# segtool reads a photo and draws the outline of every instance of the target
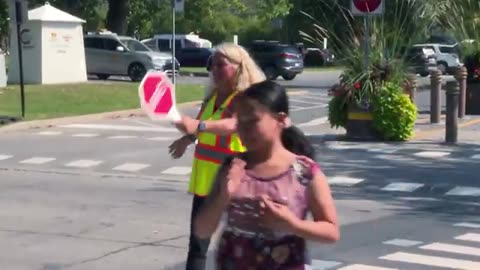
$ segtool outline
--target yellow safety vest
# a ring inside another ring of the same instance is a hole
[[[226,136],[221,136],[205,132],[200,132],[197,137],[198,141],[195,150],[191,177],[189,187],[189,192],[199,196],[204,196],[208,195],[210,191],[218,170],[226,157],[237,152],[245,152],[246,150],[239,138],[237,133]],[[220,107],[215,112],[214,110],[216,99],[216,95],[212,96],[207,103],[200,114],[199,120],[219,120],[225,118],[225,113],[230,106],[232,100],[236,94],[236,92],[228,97]]]

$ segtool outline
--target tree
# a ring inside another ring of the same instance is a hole
[[[106,21],[106,25],[107,29],[111,31],[120,35],[126,35],[128,28],[128,23],[127,19],[129,14],[129,0],[108,0],[108,11]]]
[[[107,6],[106,0],[84,0],[80,1],[74,0],[50,0],[49,3],[53,6],[64,11],[80,18],[86,21],[86,25],[83,27],[87,31],[94,31],[98,29],[103,23],[105,19],[105,13]],[[46,0],[29,0],[29,8],[35,8],[45,4]]]

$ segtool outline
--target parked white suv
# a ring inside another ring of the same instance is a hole
[[[148,70],[152,69],[165,71],[170,76],[172,76],[173,65],[172,64],[172,56],[168,53],[154,52],[137,40],[130,37],[122,36],[118,36],[110,32],[85,35],[84,40],[87,69],[87,73],[94,75],[103,80],[107,79],[112,75],[129,76],[132,81],[141,81]],[[177,75],[180,67],[178,62],[175,58],[175,75]]]
[[[437,66],[440,71],[444,74],[453,74],[458,66],[463,66],[460,60],[458,52],[455,45],[437,44],[417,44],[413,47],[420,47],[424,48],[431,49],[435,52],[435,54],[437,61]]]

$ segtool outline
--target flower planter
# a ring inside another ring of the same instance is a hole
[[[472,81],[467,83],[466,96],[466,102],[465,106],[466,114],[469,115],[480,115],[480,82],[478,81]]]
[[[374,128],[373,123],[373,116],[371,110],[367,109],[361,108],[354,104],[349,104],[348,109],[348,118],[347,122],[346,127],[347,134],[346,135],[348,139],[362,141],[367,141],[380,140],[381,137],[378,133]]]

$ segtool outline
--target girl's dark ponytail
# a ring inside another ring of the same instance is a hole
[[[293,153],[311,158],[313,160],[315,160],[315,150],[313,146],[309,140],[302,131],[298,128],[294,126],[287,127],[283,130],[281,139],[284,147]]]

